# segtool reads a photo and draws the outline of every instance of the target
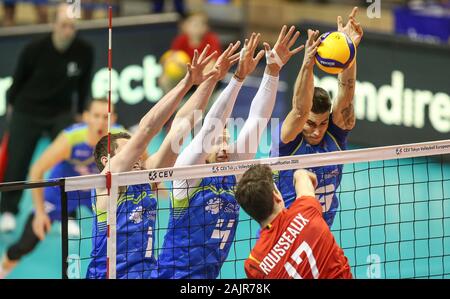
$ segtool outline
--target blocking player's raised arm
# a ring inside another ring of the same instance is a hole
[[[302,131],[311,110],[314,91],[314,81],[313,76],[314,58],[321,40],[318,38],[319,32],[308,29],[308,39],[305,45],[305,51],[303,63],[296,80],[292,102],[292,108],[288,114],[282,125],[280,138],[283,143],[288,143],[295,139]]]
[[[194,83],[188,71],[186,76],[154,106],[150,110],[141,120],[135,133],[120,152],[115,155],[111,160],[111,172],[116,172],[129,171],[132,167],[132,166],[146,150],[147,146],[154,136],[158,133],[173,114],[181,101]],[[103,174],[108,170],[105,168],[102,172]]]
[[[259,144],[262,135],[272,114],[275,103],[279,79],[279,73],[284,64],[286,64],[291,57],[299,52],[303,49],[303,45],[292,50],[289,49],[294,45],[301,32],[295,32],[295,28],[293,25],[287,32],[287,26],[283,26],[273,51],[268,43],[264,43],[267,64],[264,75],[259,88],[252,102],[248,117],[238,137],[235,150],[231,154],[231,160],[247,160],[255,157]]]
[[[355,125],[356,120],[354,112],[354,106],[353,102],[355,90],[357,62],[355,57],[353,64],[338,75],[338,81],[339,87],[336,102],[333,108],[333,122],[340,128],[344,130],[351,130]],[[357,7],[355,7],[349,16],[349,20],[344,27],[342,23],[342,18],[338,15],[337,22],[338,31],[345,33],[351,38],[357,48],[363,36],[363,30],[360,24],[356,20]]]
[[[239,40],[236,44],[230,44],[218,59],[212,71],[206,74],[202,73],[209,62],[214,56],[216,52],[205,58],[207,52],[203,51],[199,58],[194,57],[193,62],[188,68],[189,73],[194,79],[195,84],[200,84],[196,91],[177,113],[172,123],[171,129],[157,152],[146,161],[146,168],[149,169],[173,166],[177,157],[179,152],[180,143],[188,132],[193,128],[195,119],[195,113],[204,111],[215,87],[218,81],[227,73],[229,69],[236,61],[237,57],[234,52],[240,46]]]
[[[315,197],[315,188],[317,185],[317,179],[315,174],[311,172],[307,171],[303,169],[298,169],[294,174],[294,184],[297,198],[301,198],[303,196],[308,196]]]

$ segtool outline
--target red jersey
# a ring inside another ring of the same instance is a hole
[[[173,41],[171,46],[171,50],[181,50],[187,53],[190,57],[192,59],[194,55],[194,49],[198,49],[199,53],[201,53],[208,43],[210,45],[209,54],[215,51],[217,51],[216,59],[222,52],[221,46],[219,38],[216,33],[211,32],[207,32],[203,38],[199,46],[195,47],[190,44],[188,36],[185,34],[178,35]]]
[[[248,278],[260,279],[265,278],[352,278],[350,267],[342,249],[337,244],[328,226],[323,218],[321,205],[317,199],[308,195],[295,200],[289,209],[285,209],[275,218],[271,224],[261,230],[260,238],[255,245],[245,263],[245,270]]]

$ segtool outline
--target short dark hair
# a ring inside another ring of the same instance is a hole
[[[314,90],[313,101],[313,105],[311,111],[314,113],[318,114],[322,114],[328,112],[330,112],[332,103],[329,95],[327,91],[322,88],[318,87],[315,87]]]
[[[273,197],[274,185],[271,168],[266,165],[254,165],[245,172],[238,185],[235,195],[237,201],[247,214],[248,214],[258,222],[261,223],[265,220],[272,214],[274,207]]]
[[[94,152],[94,156],[96,164],[100,172],[103,171],[104,167],[101,160],[102,157],[107,156],[108,150],[108,135],[105,135],[100,139],[96,145]],[[126,132],[121,132],[117,133],[111,134],[111,157],[113,157],[116,150],[118,146],[116,141],[119,139],[130,139],[131,135]]]
[[[87,102],[84,108],[86,110],[84,111],[89,111],[91,108],[93,104],[93,103],[98,102],[108,104],[108,99],[106,98],[93,98]],[[111,110],[114,111],[114,105],[115,104],[111,103]]]

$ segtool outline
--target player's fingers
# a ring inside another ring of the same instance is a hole
[[[308,29],[307,34],[308,34],[308,38],[306,42],[307,45],[311,45],[313,42],[314,41],[313,37],[314,35],[314,31],[310,29]]]
[[[252,32],[252,35],[250,35],[250,39],[248,41],[247,46],[247,50],[250,51],[251,51],[252,47],[253,47],[253,43],[255,39],[256,33]]]
[[[265,53],[265,51],[264,50],[260,50],[254,60],[256,63],[260,63],[258,62],[264,57]]]
[[[237,58],[240,58],[240,53],[235,53],[235,54],[229,57],[228,60],[231,61],[232,61]]]
[[[291,56],[296,54],[303,50],[304,49],[304,45],[302,45],[296,48],[291,51],[290,50],[290,54]]]
[[[45,233],[48,233],[51,229],[51,223],[49,219],[47,219],[45,223]],[[45,238],[45,235],[44,236]]]
[[[343,17],[339,16],[337,18],[337,23],[338,31],[342,29],[343,27],[342,18]]]
[[[205,48],[203,50],[198,59],[198,63],[202,63],[203,59],[205,58],[209,51],[210,47],[210,46],[208,43]]]
[[[300,33],[301,32],[297,31],[288,43],[287,46],[289,48],[290,48],[294,45],[298,38],[300,34]]]
[[[278,41],[281,41],[284,37],[285,35],[287,30],[287,26],[285,25],[284,24],[280,32],[278,39]]]
[[[256,34],[256,35],[253,41],[252,47],[252,51],[255,51],[256,48],[259,43],[260,38],[261,34],[260,33]]]
[[[231,55],[238,49],[240,45],[240,41],[237,41],[232,47],[229,53],[229,55]],[[240,54],[238,53],[237,53],[238,55]]]
[[[232,59],[230,62],[230,66],[231,66],[237,63],[240,59],[239,55],[238,54],[237,58]]]
[[[264,42],[263,45],[265,49],[265,50],[267,53],[271,51],[271,49],[270,45],[266,42]]]
[[[317,39],[316,42],[315,40],[311,47],[314,48],[318,47],[320,45],[321,41],[321,39]]]
[[[285,37],[283,38],[281,42],[282,44],[286,44],[291,38],[295,30],[295,26],[291,26]]]
[[[212,53],[202,61],[202,65],[206,65],[216,56],[217,52],[218,51],[215,51]]]
[[[226,57],[230,51],[233,45],[233,43],[230,43],[226,49],[222,54],[221,56],[222,56]]]
[[[352,11],[349,16],[349,18],[355,18],[358,10],[358,7],[355,6],[352,10]]]
[[[195,65],[197,64],[199,53],[198,55],[198,51],[196,48],[194,51],[194,55],[192,61],[192,65],[196,66]]]

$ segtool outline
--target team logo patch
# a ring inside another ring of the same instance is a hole
[[[204,210],[214,215],[218,214],[223,205],[221,198],[215,198],[209,200]]]
[[[130,214],[129,219],[131,221],[133,221],[133,223],[138,224],[142,222],[143,218],[143,214],[144,212],[142,206],[139,206],[133,210]]]

